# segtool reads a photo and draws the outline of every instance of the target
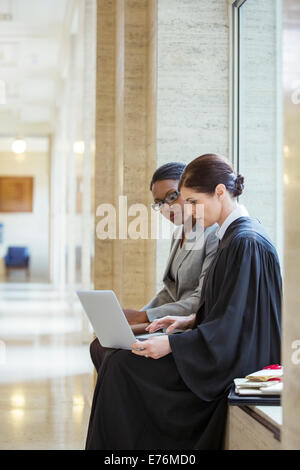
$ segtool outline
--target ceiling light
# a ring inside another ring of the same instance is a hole
[[[20,139],[16,139],[13,143],[12,145],[12,149],[14,153],[19,154],[21,154],[25,152],[27,147],[26,143],[24,140]]]
[[[82,141],[76,141],[73,146],[73,152],[79,154],[83,154],[84,152],[84,142]]]

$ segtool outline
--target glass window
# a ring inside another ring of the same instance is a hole
[[[240,197],[240,202],[246,206],[250,214],[261,221],[275,244],[281,258],[282,253],[283,233],[283,178],[282,105],[281,60],[281,33],[282,29],[281,18],[281,1],[273,0],[247,0],[241,4],[234,6],[236,18],[235,39],[236,49],[236,78],[234,82],[236,102],[235,124],[236,154],[234,160],[238,171],[245,176],[245,194]]]

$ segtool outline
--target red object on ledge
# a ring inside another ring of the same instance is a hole
[[[269,369],[278,370],[282,369],[282,366],[278,364],[273,364],[275,365],[270,365],[263,368],[264,369]]]
[[[270,365],[263,368],[263,369],[280,370],[282,369],[282,366],[278,364],[272,364],[274,365]],[[276,381],[281,382],[281,378],[277,377],[279,378],[271,378],[267,380],[269,381]]]

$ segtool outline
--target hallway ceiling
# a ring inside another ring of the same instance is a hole
[[[0,131],[0,135],[4,136],[23,135],[44,135],[50,133],[55,114],[55,108],[59,95],[60,81],[63,73],[64,61],[64,36],[66,32],[65,25],[71,10],[74,5],[74,0],[0,0],[0,96]]]

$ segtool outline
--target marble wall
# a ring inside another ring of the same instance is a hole
[[[300,162],[299,158],[300,146],[300,63],[298,59],[300,55],[300,6],[298,0],[286,0],[284,4],[283,64],[284,92],[284,141],[285,159],[284,164],[285,198],[284,202],[285,216],[285,252],[283,330],[283,363],[285,368],[284,377],[283,406],[283,422],[282,441],[284,449],[300,450],[300,313],[299,285],[300,281],[299,269],[300,263],[300,218],[299,211],[300,189]]]
[[[127,207],[133,204],[143,204],[149,207],[150,201],[149,181],[156,164],[156,14],[157,0],[98,0],[97,5],[97,61],[95,191],[96,225],[101,220],[99,209],[102,203],[109,203],[114,206],[119,217],[125,212],[119,205],[119,196],[127,196]],[[155,267],[155,241],[148,239],[130,239],[126,233],[120,237],[120,224],[117,223],[117,239],[101,239],[98,232],[95,241],[94,285],[96,289],[114,289],[123,307],[128,308],[142,308],[154,293]],[[133,219],[128,216],[128,223]],[[127,209],[125,215],[127,220]]]
[[[158,88],[157,111],[157,166],[172,161],[188,162],[203,153],[214,152],[228,155],[229,147],[229,17],[227,0],[159,0],[158,5]],[[157,245],[157,288],[161,286],[161,281],[170,243],[169,240],[158,240]]]

